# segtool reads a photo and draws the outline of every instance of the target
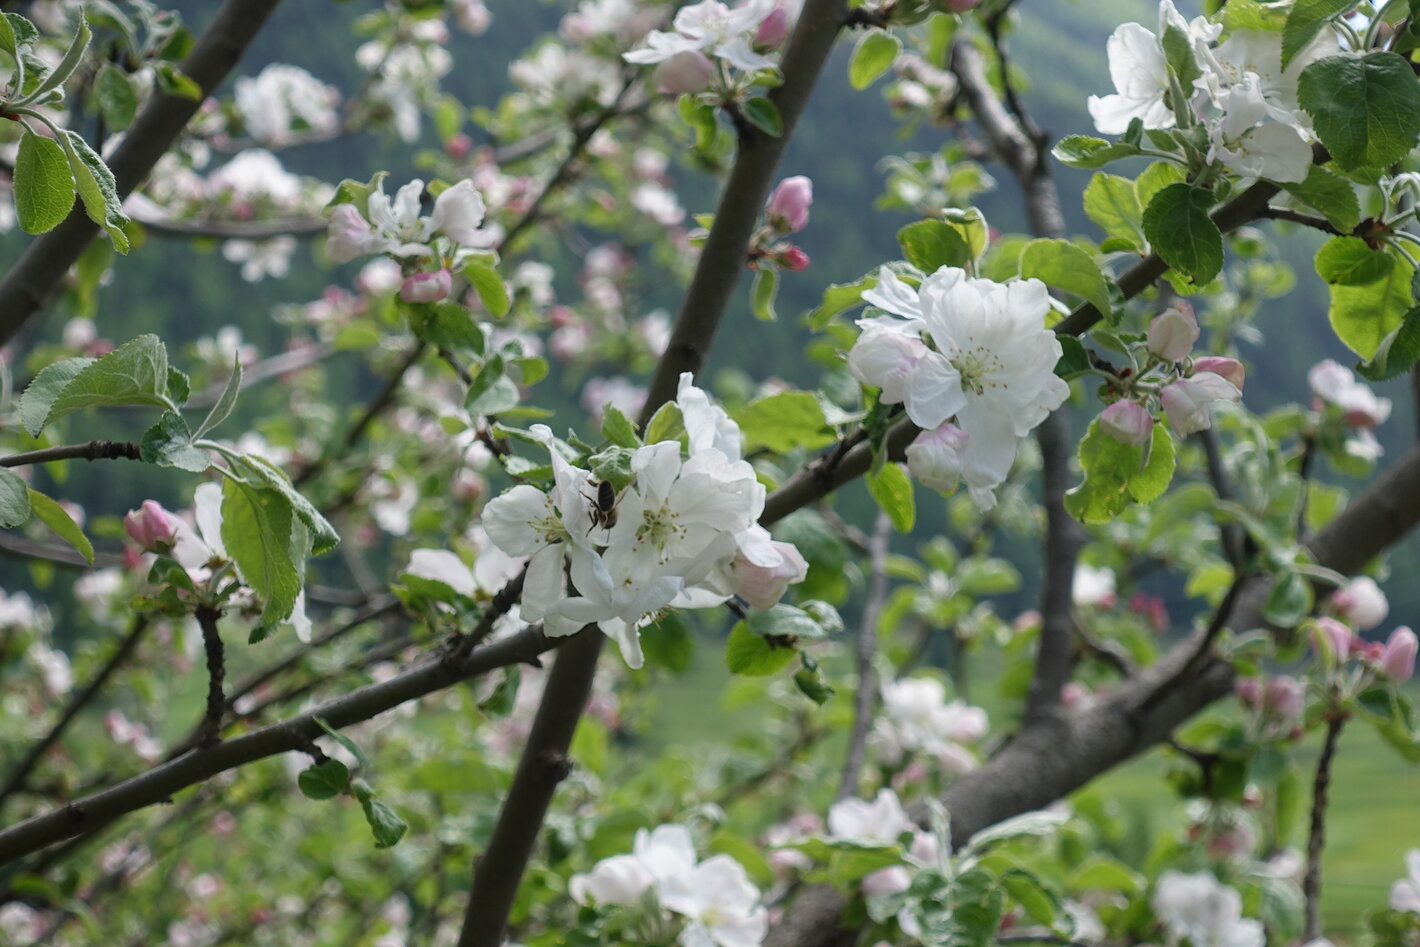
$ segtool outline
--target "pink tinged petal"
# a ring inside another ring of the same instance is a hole
[[[369,224],[352,204],[341,204],[332,209],[326,245],[326,253],[334,263],[346,263],[372,252],[372,248],[377,239]]]
[[[904,400],[907,385],[916,366],[928,350],[925,344],[917,338],[902,332],[870,325],[864,331],[848,354],[848,368],[861,383],[882,389],[882,403],[895,404]]]
[[[1388,601],[1384,593],[1373,579],[1367,576],[1361,576],[1353,579],[1331,596],[1331,603],[1343,620],[1349,623],[1358,630],[1364,631],[1380,625],[1388,615]]]
[[[767,214],[771,222],[776,224],[783,232],[795,232],[805,229],[809,219],[809,211],[813,200],[811,180],[802,174],[783,179],[776,187],[767,206]]]
[[[1152,436],[1154,419],[1145,407],[1133,402],[1121,401],[1106,407],[1099,417],[1100,429],[1112,438],[1122,443],[1137,446],[1148,443]]]
[[[909,418],[922,429],[934,429],[961,410],[967,402],[962,389],[960,373],[941,354],[929,351],[924,354],[909,379],[904,392],[904,400]]]
[[[1335,662],[1344,663],[1350,654],[1353,637],[1351,630],[1337,620],[1327,617],[1317,618],[1311,634],[1314,649],[1320,654],[1328,653]]]
[[[1147,345],[1151,353],[1169,362],[1176,362],[1185,359],[1200,336],[1200,329],[1191,307],[1175,306],[1152,319],[1147,335]]]
[[[1193,360],[1191,374],[1202,372],[1207,372],[1221,376],[1232,384],[1241,392],[1244,387],[1246,374],[1245,369],[1241,362],[1232,358],[1213,356],[1205,356]]]
[[[1414,674],[1417,652],[1420,648],[1420,640],[1410,628],[1402,626],[1393,631],[1386,643],[1379,662],[1379,670],[1387,678],[1396,682],[1408,681]]]
[[[861,882],[863,894],[870,897],[894,894],[907,890],[911,882],[911,875],[905,867],[899,865],[881,869],[864,877]]]
[[[715,64],[698,49],[679,51],[659,64],[653,73],[653,84],[657,91],[667,95],[696,94],[708,88],[715,75]]]
[[[924,486],[940,493],[948,493],[955,489],[963,471],[964,463],[963,457],[969,436],[954,425],[946,423],[933,430],[922,432],[905,451],[908,468],[913,477]]]

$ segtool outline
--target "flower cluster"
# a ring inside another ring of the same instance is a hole
[[[568,890],[577,903],[634,907],[652,898],[653,911],[667,910],[680,916],[684,923],[678,941],[687,947],[757,947],[768,931],[768,917],[759,892],[740,863],[724,853],[698,862],[689,830],[684,825],[670,824],[637,832],[632,854],[612,856],[596,864],[590,873],[572,876]]]
[[[299,67],[273,62],[255,76],[237,78],[234,88],[235,104],[251,137],[264,145],[275,147],[287,144],[299,135],[328,136],[338,128],[339,120],[336,108],[341,97],[335,88],[320,81]]]
[[[435,200],[431,216],[420,215],[423,182],[417,178],[400,188],[393,199],[384,193],[382,178],[368,197],[363,211],[354,203],[341,203],[332,208],[326,250],[333,261],[344,263],[369,254],[387,254],[399,260],[404,268],[404,280],[400,290],[401,298],[410,303],[436,302],[447,297],[452,289],[452,271],[473,248],[487,245],[489,233],[481,229],[486,209],[481,196],[471,181],[465,180],[443,190]]]
[[[653,30],[645,36],[645,45],[623,55],[626,61],[637,64],[659,64],[654,76],[656,87],[669,94],[693,94],[706,90],[718,77],[719,73],[712,57],[747,73],[775,67],[775,60],[765,53],[777,47],[788,34],[788,13],[773,0],[750,0],[732,9],[717,0],[704,0],[682,8],[675,15],[672,32]]]
[[[877,718],[869,737],[869,746],[878,762],[890,766],[901,766],[908,754],[921,753],[935,758],[946,771],[961,773],[976,769],[978,758],[965,746],[980,741],[988,732],[988,720],[986,712],[959,699],[948,703],[943,683],[931,678],[906,678],[887,683],[883,688],[883,714]]]
[[[904,403],[908,417],[924,431],[907,450],[908,469],[926,486],[945,492],[964,479],[976,503],[986,510],[995,504],[993,489],[1007,478],[1021,438],[1032,430],[1068,397],[1069,386],[1052,372],[1061,355],[1061,344],[1043,323],[1051,304],[1045,285],[1034,278],[1003,283],[968,277],[962,269],[943,267],[913,288],[889,268],[882,267],[875,288],[864,293],[863,300],[904,319],[881,316],[858,320],[863,332],[848,354],[848,368],[861,382],[881,389],[880,402],[888,404]]]
[[[1412,849],[1406,852],[1405,861],[1408,877],[1395,882],[1390,890],[1389,905],[1393,910],[1414,912],[1420,915],[1420,849]]]
[[[1116,94],[1090,97],[1088,107],[1097,129],[1103,134],[1122,135],[1136,118],[1145,129],[1160,130],[1206,123],[1210,145],[1207,159],[1245,178],[1289,182],[1304,181],[1312,160],[1310,119],[1297,103],[1297,79],[1308,64],[1339,50],[1333,31],[1324,29],[1282,69],[1282,32],[1247,29],[1233,29],[1226,40],[1214,45],[1223,28],[1201,17],[1186,22],[1170,0],[1161,0],[1157,35],[1135,22],[1119,26],[1106,44]],[[1187,101],[1177,102],[1175,88]]]
[[[1263,947],[1266,940],[1262,922],[1242,916],[1242,898],[1237,890],[1220,882],[1213,874],[1206,872],[1190,874],[1169,870],[1164,872],[1158,879],[1152,901],[1153,910],[1165,929],[1167,944],[1172,945],[1188,942],[1198,947],[1209,945],[1232,947]]]
[[[1385,642],[1367,641],[1353,634],[1345,625],[1333,618],[1323,616],[1314,622],[1311,632],[1313,646],[1326,665],[1343,668],[1351,657],[1361,658],[1360,672],[1371,672],[1383,679],[1399,683],[1407,682],[1414,674],[1417,654],[1420,650],[1420,639],[1408,625],[1395,628]]]
[[[749,252],[752,268],[779,268],[795,271],[804,270],[810,262],[807,254],[799,247],[783,239],[791,234],[801,231],[807,226],[813,198],[811,181],[807,176],[797,175],[781,180],[772,194],[765,211],[767,223],[752,236]]]
[[[1322,424],[1338,431],[1346,453],[1355,457],[1372,461],[1380,457],[1383,450],[1372,430],[1390,417],[1392,405],[1389,399],[1378,397],[1367,384],[1356,379],[1351,370],[1330,359],[1326,359],[1311,368],[1307,374],[1308,385],[1314,397],[1313,408],[1321,414]]]
[[[688,373],[681,376],[677,402],[688,438],[688,454],[683,455],[680,441],[662,441],[635,448],[628,460],[630,481],[618,491],[566,460],[547,426],[531,428],[549,449],[555,484],[548,493],[523,483],[489,502],[482,516],[490,540],[508,555],[530,557],[522,599],[523,618],[542,621],[548,636],[566,636],[593,622],[618,643],[629,666],[640,667],[643,661],[637,628],[666,607],[711,608],[738,594],[756,607],[769,608],[789,585],[805,577],[807,565],[792,544],[774,541],[757,523],[766,495],[751,466],[742,459],[739,427],[694,384]],[[613,491],[610,506],[602,502],[603,490]]]
[[[1212,427],[1214,407],[1220,403],[1238,403],[1246,377],[1243,365],[1233,358],[1207,356],[1189,360],[1190,353],[1201,332],[1191,308],[1181,302],[1152,319],[1142,349],[1143,363],[1137,371],[1132,368],[1110,376],[1109,390],[1119,398],[1101,412],[1098,423],[1104,432],[1119,442],[1138,446],[1148,443],[1153,436],[1154,418],[1151,408],[1156,399],[1174,433],[1181,437]]]

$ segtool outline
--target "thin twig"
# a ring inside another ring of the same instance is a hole
[[[1313,799],[1307,852],[1308,862],[1303,881],[1303,891],[1306,904],[1305,923],[1302,942],[1311,942],[1322,935],[1320,902],[1322,869],[1321,862],[1325,839],[1325,821],[1331,768],[1340,734],[1346,722],[1346,714],[1336,705],[1336,695],[1334,689],[1331,695],[1332,704],[1327,715],[1327,729],[1321,753],[1317,765],[1313,788]]]
[[[196,608],[195,617],[201,628],[209,678],[209,682],[200,746],[209,747],[219,742],[225,703],[223,691],[225,670],[224,648],[217,622],[221,614],[218,609],[204,605]]]
[[[856,670],[857,684],[854,703],[854,719],[836,798],[840,800],[857,793],[858,779],[865,755],[868,733],[872,723],[877,701],[876,675],[874,668],[879,618],[888,593],[887,561],[892,524],[886,513],[879,513],[869,541],[869,574],[867,594],[856,644]]]
[[[1322,217],[1307,214],[1290,208],[1268,205],[1260,210],[1257,214],[1258,218],[1279,220],[1294,223],[1334,235],[1343,236],[1349,234],[1337,228],[1326,219]]]
[[[117,459],[140,460],[140,447],[137,443],[102,440],[94,440],[83,444],[65,445],[9,455],[0,459],[0,467],[12,467],[77,459],[90,461],[102,459]]]

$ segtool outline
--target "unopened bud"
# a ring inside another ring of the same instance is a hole
[[[1180,361],[1188,355],[1200,334],[1200,329],[1190,307],[1176,305],[1153,319],[1147,332],[1147,343],[1149,351],[1160,358],[1170,362]]]
[[[1154,420],[1148,409],[1132,401],[1119,401],[1105,408],[1099,417],[1100,428],[1113,439],[1125,444],[1141,446],[1149,442],[1152,436]]]
[[[772,226],[784,232],[789,233],[800,231],[807,225],[809,218],[809,210],[813,202],[812,183],[807,176],[797,175],[782,180],[774,190],[767,207],[767,215]]]
[[[1245,375],[1245,369],[1241,362],[1231,358],[1215,356],[1206,356],[1193,360],[1193,373],[1206,372],[1218,375],[1230,382],[1240,391],[1244,389]]]
[[[695,94],[705,90],[709,85],[715,73],[715,68],[711,60],[698,50],[684,50],[664,61],[654,70],[652,79],[656,89],[668,95]]]
[[[405,279],[400,290],[401,299],[408,303],[431,303],[445,299],[452,291],[452,274],[446,269],[441,269],[432,273],[417,273]]]
[[[154,500],[145,500],[138,510],[130,510],[124,518],[124,528],[128,535],[144,550],[155,552],[169,552],[176,541],[177,519]]]

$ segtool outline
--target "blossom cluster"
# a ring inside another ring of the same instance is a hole
[[[769,54],[789,35],[790,11],[773,0],[749,0],[735,7],[729,7],[717,0],[703,0],[682,8],[674,16],[673,31],[653,30],[645,36],[645,45],[624,55],[626,61],[637,64],[659,64],[654,76],[656,87],[669,94],[695,94],[710,87],[722,76],[714,60],[751,74],[777,65]]]
[[[1262,947],[1267,942],[1261,921],[1242,917],[1242,898],[1237,890],[1221,882],[1210,872],[1187,874],[1168,869],[1158,878],[1151,904],[1157,917],[1163,925],[1167,944],[1224,945],[1231,947]]]
[[[439,193],[430,216],[420,215],[424,183],[418,178],[401,187],[393,198],[385,194],[381,177],[362,208],[353,203],[341,203],[332,208],[325,252],[339,264],[372,254],[386,254],[400,261],[405,271],[400,297],[410,303],[436,302],[449,296],[453,283],[451,268],[456,268],[474,248],[487,246],[491,234],[481,228],[486,210],[482,197],[469,179],[461,181]]]
[[[1109,388],[1118,398],[1099,415],[1099,427],[1114,440],[1138,446],[1148,443],[1153,436],[1154,418],[1151,408],[1156,402],[1163,409],[1172,432],[1181,437],[1212,427],[1214,408],[1219,404],[1240,402],[1246,371],[1238,360],[1219,356],[1189,357],[1201,331],[1190,306],[1180,302],[1152,319],[1143,345],[1146,362],[1138,369],[1112,375]]]
[[[630,909],[651,899],[654,912],[671,911],[684,920],[678,939],[684,947],[757,947],[768,932],[768,916],[758,891],[741,864],[725,853],[698,861],[689,829],[680,824],[666,824],[649,831],[642,829],[637,832],[632,853],[613,856],[597,863],[589,873],[572,876],[568,892],[580,904],[612,905]]]
[[[883,712],[875,721],[869,736],[869,747],[877,761],[888,766],[899,766],[912,754],[924,754],[933,758],[946,770],[962,774],[976,768],[978,760],[967,746],[980,741],[988,732],[988,720],[986,712],[959,699],[947,703],[944,685],[935,678],[902,678],[883,686]]]
[[[304,69],[283,63],[271,63],[255,76],[237,78],[234,87],[235,105],[250,136],[265,146],[276,147],[288,144],[300,135],[329,136],[337,130],[340,122],[336,107],[341,99],[338,90],[314,77]]]
[[[1304,181],[1311,163],[1312,121],[1297,103],[1297,81],[1302,71],[1313,61],[1340,51],[1334,32],[1324,29],[1282,69],[1282,32],[1235,28],[1222,43],[1216,43],[1223,27],[1202,17],[1186,22],[1170,0],[1161,0],[1157,35],[1136,22],[1118,26],[1106,45],[1115,94],[1089,97],[1088,108],[1097,128],[1102,134],[1121,135],[1138,118],[1146,130],[1162,130],[1205,123],[1210,145],[1207,159],[1244,178],[1290,183]],[[1188,101],[1176,102],[1173,89],[1182,80],[1188,84],[1178,90]],[[1165,49],[1166,37],[1173,37],[1174,58]]]
[[[542,622],[548,636],[567,636],[594,622],[617,643],[630,667],[644,663],[637,629],[665,608],[711,608],[737,595],[754,608],[771,608],[789,586],[805,578],[807,563],[792,544],[775,541],[757,521],[764,507],[765,489],[741,454],[741,434],[737,425],[685,373],[681,376],[677,399],[688,441],[688,453],[676,439],[636,447],[629,459],[630,482],[616,492],[610,508],[600,502],[604,482],[566,460],[547,426],[532,427],[549,451],[555,484],[547,493],[529,484],[518,484],[486,505],[482,522],[492,543],[509,555],[530,557],[521,603],[523,618]]]
[[[1370,461],[1378,460],[1383,450],[1373,430],[1389,418],[1392,406],[1389,399],[1378,397],[1368,385],[1356,379],[1352,371],[1331,359],[1326,359],[1312,367],[1307,374],[1308,385],[1314,397],[1313,406],[1321,415],[1322,424],[1339,430],[1345,452],[1354,457]]]
[[[883,266],[876,287],[863,293],[863,300],[893,315],[872,316],[858,320],[862,333],[848,354],[848,368],[862,383],[881,389],[879,400],[886,404],[904,403],[907,416],[924,431],[907,450],[908,468],[923,485],[946,493],[964,479],[973,499],[985,510],[994,505],[994,487],[1005,481],[1016,455],[1019,438],[1031,431],[1068,397],[1069,386],[1053,373],[1062,347],[1043,320],[1052,306],[1044,283],[1031,278],[1004,283],[969,277],[962,269],[943,267],[913,287]]]

